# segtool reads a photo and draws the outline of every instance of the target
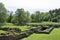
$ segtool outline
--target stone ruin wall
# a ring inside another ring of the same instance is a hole
[[[16,39],[12,36],[11,35],[7,36],[3,35],[5,36],[0,36],[0,40],[14,40]]]

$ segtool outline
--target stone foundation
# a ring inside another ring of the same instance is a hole
[[[7,35],[9,36],[5,35],[7,36],[3,35],[5,36],[0,36],[0,40],[15,40],[15,38],[11,35]]]

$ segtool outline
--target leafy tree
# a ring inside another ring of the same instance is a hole
[[[43,19],[43,21],[50,21],[51,16],[50,15],[48,12],[45,12],[43,16],[44,16]]]
[[[58,16],[60,15],[60,7],[59,9],[51,10],[49,12],[51,16],[51,21],[54,21],[52,22],[57,21],[59,20]]]
[[[36,22],[40,22],[41,21],[40,16],[40,11],[36,11],[35,15],[36,13],[36,19],[35,17]]]
[[[35,14],[31,14],[31,22],[36,22],[35,19],[36,15]]]
[[[18,21],[16,16],[15,15],[14,13],[12,20],[11,21],[11,22],[16,25]]]
[[[52,22],[59,22],[58,17],[54,17],[56,18],[52,18]]]
[[[6,20],[6,15],[7,11],[5,7],[4,8],[4,4],[0,3],[0,26],[3,25]]]
[[[14,12],[11,11],[9,16],[7,20],[8,23],[11,23],[12,21],[13,16],[12,13]]]
[[[26,13],[26,20],[27,24],[29,22],[31,22],[30,14],[28,10]]]
[[[27,23],[27,19],[28,15],[27,17],[28,13],[25,12],[24,9],[20,8],[22,9],[17,9],[16,11],[16,15],[15,13],[17,20],[17,24],[20,25],[25,25]]]

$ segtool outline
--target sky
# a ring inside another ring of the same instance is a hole
[[[33,12],[37,11],[46,12],[53,9],[60,8],[60,0],[0,0],[0,2],[2,2],[5,6],[7,10],[12,11],[16,11],[18,7],[19,8],[23,8],[27,11],[28,9],[29,12]]]

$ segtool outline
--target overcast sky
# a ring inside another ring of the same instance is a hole
[[[8,10],[10,10],[14,11],[18,8],[25,8],[23,9],[27,10],[31,12],[35,12],[34,11],[38,10],[42,12],[45,11],[43,12],[48,11],[51,9],[53,9],[60,8],[60,0],[0,0],[0,2],[2,2]]]

